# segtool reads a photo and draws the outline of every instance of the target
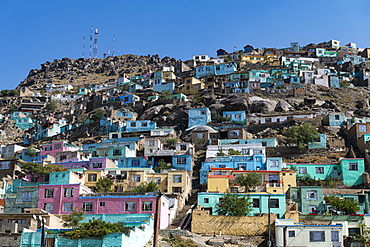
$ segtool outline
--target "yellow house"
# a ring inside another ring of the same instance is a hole
[[[241,58],[241,64],[246,63],[254,63],[252,64],[259,63],[265,63],[266,61],[265,57],[262,55],[242,55]]]
[[[84,176],[83,176],[85,180],[84,181],[84,185],[90,188],[91,188],[95,187],[95,183],[101,178],[106,177],[103,171],[101,170],[84,170]]]
[[[208,192],[215,192],[224,193],[228,191],[231,192],[245,192],[245,188],[235,183],[235,178],[244,174],[252,172],[257,173],[261,178],[261,185],[253,187],[258,192],[265,192],[275,194],[285,194],[290,187],[296,187],[296,172],[288,170],[278,171],[264,171],[260,170],[256,171],[234,170],[231,168],[211,168],[208,177]]]
[[[280,61],[279,56],[275,55],[266,55],[265,59],[267,64],[271,66],[280,66]]]
[[[162,73],[163,79],[167,80],[170,79],[174,79],[172,80],[176,79],[176,76],[174,72],[172,71],[163,71]]]
[[[201,81],[194,77],[188,77],[183,80],[183,84],[176,90],[176,93],[182,93],[186,95],[193,94],[195,94],[199,92],[199,90],[201,90],[205,88],[205,86],[204,82]]]

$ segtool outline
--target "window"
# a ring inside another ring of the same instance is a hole
[[[295,237],[295,231],[288,231],[288,236],[291,237]]]
[[[187,149],[187,145],[181,144],[180,147],[181,152],[182,151],[186,151]]]
[[[294,199],[299,199],[300,197],[300,191],[294,191],[293,194]]]
[[[130,125],[130,127],[136,127],[136,122],[131,122]]]
[[[155,178],[156,182],[156,184],[160,184],[161,182],[161,178]]]
[[[24,219],[8,219],[8,223],[12,223],[25,224],[26,222],[26,220]]]
[[[307,172],[307,168],[305,167],[299,167],[298,169],[298,173],[301,174],[306,174]]]
[[[182,181],[182,175],[173,175],[173,182],[176,183],[181,183]]]
[[[44,210],[50,213],[54,212],[53,211],[53,203],[44,203]]]
[[[267,141],[263,141],[261,142],[262,146],[267,146]]]
[[[24,192],[22,195],[22,201],[24,202],[28,202],[32,201],[32,192]]]
[[[201,110],[200,113],[202,115],[206,115],[206,111],[205,110]]]
[[[73,192],[74,188],[64,188],[64,197],[73,197]]]
[[[65,202],[67,203],[63,203],[63,212],[72,212],[73,210],[73,202]]]
[[[204,133],[196,133],[196,139],[204,139]]]
[[[89,212],[93,211],[93,202],[83,202],[83,211],[85,212]]]
[[[142,122],[141,125],[141,127],[147,127],[148,125],[148,123],[146,122]]]
[[[179,165],[182,164],[180,165],[186,164],[186,157],[179,157],[175,160],[178,162],[175,162]]]
[[[44,194],[44,198],[53,198],[54,196],[54,189],[45,189]]]
[[[236,137],[240,136],[240,130],[231,130],[231,136]]]
[[[44,149],[46,151],[51,151],[52,150],[52,146],[45,146]]]
[[[142,204],[142,211],[152,211],[152,201],[143,201]]]
[[[136,202],[125,202],[125,211],[136,211]]]
[[[118,138],[118,134],[112,134],[112,139],[117,139]]]
[[[204,198],[204,203],[209,203],[209,198]]]
[[[308,212],[313,213],[317,212],[317,206],[311,205],[312,206],[308,206]]]
[[[60,160],[64,160],[67,159],[67,155],[63,153],[64,154],[60,154]]]
[[[102,168],[102,162],[100,161],[98,162],[93,162],[93,168]]]
[[[270,167],[279,167],[279,163],[278,160],[270,160]]]
[[[60,149],[61,148],[61,144],[55,144],[54,147],[54,149]]]
[[[324,174],[324,167],[316,167],[316,174]]]
[[[113,154],[114,156],[118,156],[122,155],[122,153],[120,149],[115,149],[114,151],[113,149]]]
[[[253,199],[253,208],[259,208],[260,206],[260,200],[258,199]]]
[[[349,163],[349,170],[352,171],[358,171],[358,164],[356,163]]]
[[[367,130],[367,126],[365,125],[359,125],[359,131],[362,132],[366,132]]]
[[[340,116],[339,115],[335,115],[335,120],[340,120]]]
[[[155,146],[155,141],[153,140],[149,140],[148,142],[148,146],[153,147],[151,146]]]
[[[105,202],[100,202],[100,207],[105,207]]]
[[[172,187],[172,192],[175,193],[182,193],[182,187]]]
[[[270,199],[270,208],[279,208],[279,199]]]
[[[133,175],[133,181],[136,182],[140,182],[141,180],[141,175]]]
[[[133,167],[139,167],[140,163],[141,162],[137,159],[133,159],[135,160],[132,160],[132,163]]]
[[[97,174],[88,174],[88,180],[89,182],[93,182],[97,181]]]
[[[332,242],[336,242],[339,241],[339,231],[331,231],[331,240]]]
[[[325,231],[310,231],[310,235],[309,233],[310,238],[310,242],[325,242]]]
[[[317,200],[317,191],[308,191],[307,194],[307,200]]]

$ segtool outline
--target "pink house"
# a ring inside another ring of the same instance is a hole
[[[42,145],[42,150],[40,153],[41,156],[44,155],[48,154],[54,157],[55,157],[55,152],[72,151],[78,151],[80,148],[74,145],[70,144],[65,141],[59,141],[51,143]]]
[[[94,195],[90,189],[80,184],[53,184],[51,185],[40,185],[39,188],[38,207],[48,212],[55,214],[70,214],[74,210],[81,210],[88,214],[155,214],[156,210],[156,195],[126,195],[120,194],[114,195]],[[161,205],[160,214],[160,228],[164,229],[169,225],[174,216],[168,198],[164,196],[161,196],[160,205]]]
[[[104,157],[100,157],[96,158],[90,158],[89,161],[79,161],[69,162],[65,162],[53,163],[56,165],[60,165],[65,167],[68,169],[85,168],[88,170],[103,170],[106,168],[115,168],[118,166],[113,161],[108,158]]]

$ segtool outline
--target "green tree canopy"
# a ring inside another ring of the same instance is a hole
[[[112,180],[106,177],[98,179],[98,180],[95,184],[94,191],[100,193],[106,193],[111,192],[113,191],[112,187],[113,183]]]
[[[71,214],[64,216],[64,219],[65,223],[63,223],[63,227],[74,228],[78,227],[80,225],[80,221],[83,220],[84,216],[83,217],[84,213],[85,212],[81,212],[73,210]]]
[[[45,108],[47,110],[51,112],[53,112],[57,109],[57,105],[56,102],[52,101],[50,101],[46,103]]]
[[[248,216],[253,209],[252,208],[253,203],[251,202],[249,197],[247,196],[243,196],[236,194],[227,193],[221,198],[220,198],[219,202],[216,206],[216,212],[218,215],[233,216]]]
[[[236,177],[235,182],[235,183],[240,184],[240,185],[245,187],[245,191],[249,191],[253,186],[257,186],[261,184],[261,176],[254,172],[249,172],[241,176]]]
[[[89,222],[85,223],[78,224],[78,226],[72,231],[65,232],[64,234],[69,237],[73,239],[88,238],[96,237],[97,238],[102,238],[107,235],[111,233],[123,233],[128,234],[132,228],[130,227],[126,227],[125,228],[124,223],[114,223],[106,222],[100,219],[90,219]]]
[[[335,196],[324,196],[324,199],[326,203],[331,205],[331,207],[335,208],[335,209],[344,213],[345,214],[353,214],[357,213],[360,209],[357,202],[351,198],[343,198]]]
[[[146,183],[148,182],[143,182],[145,183],[140,183],[139,186],[132,190],[132,192],[140,193],[153,192],[158,190],[158,187],[156,183],[152,182]]]
[[[21,170],[27,174],[34,176],[32,177],[37,177],[41,176],[47,178],[48,178],[50,173],[52,172],[63,171],[67,171],[67,169],[65,167],[52,164],[43,164],[28,162],[26,162],[21,164]]]
[[[91,119],[95,121],[104,118],[105,114],[105,112],[104,111],[100,109],[96,109],[95,111],[94,109],[93,115],[92,113]]]
[[[288,138],[288,142],[291,143],[295,144],[300,148],[306,148],[309,142],[314,142],[319,137],[319,133],[316,128],[311,125],[307,123],[302,124],[304,125],[290,127],[290,128],[285,131],[284,135]]]

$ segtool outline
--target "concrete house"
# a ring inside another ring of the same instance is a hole
[[[292,219],[279,219],[275,221],[276,230],[275,231],[276,247],[297,246],[311,246],[324,247],[331,246],[340,247],[344,246],[343,243],[343,239],[344,235],[343,230],[343,225],[311,225],[295,224]]]
[[[149,132],[152,130],[156,129],[156,122],[153,122],[149,120],[139,120],[131,121],[127,121],[126,124],[125,132]]]
[[[277,218],[283,218],[286,210],[286,206],[285,202],[286,198],[285,194],[270,194],[265,192],[259,193],[258,192],[254,193],[240,193],[237,195],[242,196],[249,197],[253,204],[253,210],[250,215],[258,215],[269,212],[268,205],[270,206],[270,212],[276,214]],[[203,209],[201,210],[206,210],[210,211],[211,215],[217,215],[216,210],[216,206],[224,195],[224,193],[198,193],[198,205]],[[268,200],[271,200],[269,205]]]
[[[207,125],[210,121],[211,123],[211,113],[209,109],[207,108],[197,108],[193,109],[189,109],[189,115],[188,124],[188,128],[198,125]]]
[[[195,71],[196,71],[195,77],[198,78],[200,78],[208,76],[223,75],[227,75],[232,73],[236,71],[237,67],[237,64],[235,63],[231,63],[227,64],[221,64],[204,66],[200,66],[196,67]]]
[[[42,145],[42,149],[40,153],[40,155],[46,155],[48,154],[54,157],[56,156],[55,153],[58,152],[76,151],[80,150],[80,148],[74,145],[70,144],[65,141],[58,141],[56,142],[45,144]]]

